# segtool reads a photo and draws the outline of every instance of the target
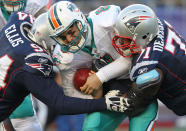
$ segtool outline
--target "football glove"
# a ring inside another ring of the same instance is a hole
[[[111,111],[122,112],[126,112],[124,111],[128,109],[125,107],[130,107],[128,104],[127,99],[123,97],[122,96],[121,92],[118,90],[111,90],[113,91],[109,91],[105,96],[106,101],[107,109]]]

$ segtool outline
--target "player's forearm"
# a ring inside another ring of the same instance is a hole
[[[119,77],[125,74],[128,74],[129,73],[129,69],[131,64],[131,59],[130,59],[121,57],[117,59],[113,62],[101,68],[96,74],[102,83],[106,82],[114,78]]]
[[[106,109],[105,99],[104,98],[93,100],[95,99],[83,99],[72,97],[65,96],[64,95],[63,100],[62,102],[61,99],[57,99],[56,104],[56,106],[58,110],[61,114],[74,114],[89,113],[94,112],[107,110]]]
[[[58,86],[56,82],[52,79],[47,77],[43,77],[30,74],[31,73],[22,72],[16,80],[17,82],[20,81],[24,81],[24,86],[37,98],[47,105],[55,110],[61,114],[77,114],[94,112],[98,111],[102,111],[106,110],[107,107],[105,102],[105,98],[97,99],[98,100],[83,99],[65,96],[63,91],[62,87]]]

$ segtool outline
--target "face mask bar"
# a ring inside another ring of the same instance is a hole
[[[130,37],[126,37],[117,35],[115,35],[112,40],[112,44],[115,49],[121,56],[126,57],[130,57],[134,54],[141,53],[140,47],[136,45],[135,41],[131,38]]]

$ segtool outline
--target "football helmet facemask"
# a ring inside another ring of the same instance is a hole
[[[151,40],[157,36],[159,30],[158,25],[157,17],[153,10],[147,6],[146,5],[138,4],[133,4],[135,5],[131,5],[123,9],[118,16],[116,21],[115,34],[115,35],[112,40],[112,44],[118,53],[124,57],[131,57],[133,54],[142,52],[141,51],[141,49],[145,48],[149,43]]]

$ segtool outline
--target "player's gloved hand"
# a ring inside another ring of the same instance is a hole
[[[124,98],[119,90],[111,90],[113,91],[109,91],[105,96],[106,101],[107,109],[111,111],[121,112],[125,112],[126,111],[128,106],[129,106],[129,104],[126,98]]]

